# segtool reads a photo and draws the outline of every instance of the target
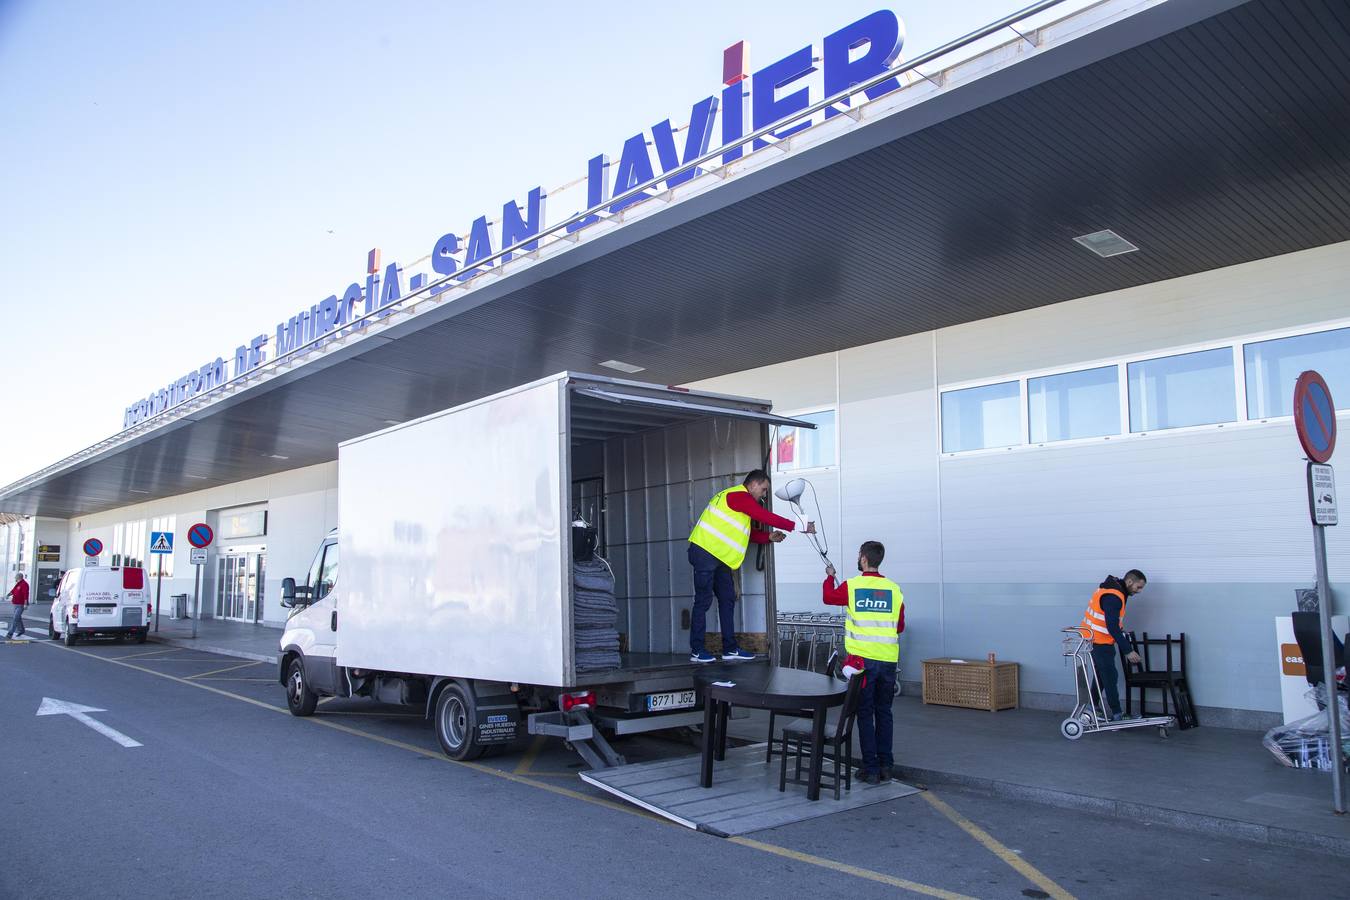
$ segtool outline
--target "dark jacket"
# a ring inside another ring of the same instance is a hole
[[[1106,594],[1101,597],[1100,605],[1106,621],[1106,626],[1117,646],[1121,648],[1123,652],[1128,653],[1134,650],[1133,644],[1121,629],[1120,617],[1124,606],[1120,598],[1112,594]],[[1119,591],[1122,596],[1130,597],[1123,580],[1114,576],[1108,576],[1100,585],[1101,589]]]

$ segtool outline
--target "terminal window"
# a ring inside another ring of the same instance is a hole
[[[942,439],[943,452],[954,452],[1021,445],[1022,431],[1020,405],[1020,381],[1011,381],[1002,383],[945,392],[941,393]]]
[[[1230,346],[1216,349],[1129,363],[1128,368],[1130,431],[1141,432],[1236,421],[1236,393],[1233,351]]]
[[[792,415],[791,418],[815,424],[815,429],[788,427],[779,427],[774,452],[774,463],[778,472],[832,466],[836,464],[836,414],[834,409],[816,412]]]
[[[1028,379],[1028,416],[1031,440],[1033,444],[1119,434],[1121,429],[1118,367],[1114,365],[1080,371]]]
[[[1295,382],[1302,371],[1317,370],[1325,380],[1334,398],[1340,398],[1339,409],[1350,408],[1350,327],[1253,343],[1244,345],[1247,413],[1248,419],[1260,419],[1293,415],[1292,395]]]

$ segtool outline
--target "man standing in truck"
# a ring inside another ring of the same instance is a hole
[[[796,524],[769,511],[759,503],[769,494],[770,480],[766,471],[757,469],[748,474],[741,485],[721,491],[711,499],[689,537],[688,558],[694,570],[695,595],[690,628],[691,662],[712,663],[716,658],[705,650],[706,615],[715,596],[718,601],[722,640],[722,660],[727,661],[753,660],[756,655],[738,648],[734,628],[734,605],[737,598],[732,571],[741,567],[751,543],[761,544],[781,541]],[[814,533],[814,523],[807,523],[806,533]],[[751,523],[757,523],[767,528],[755,529]]]

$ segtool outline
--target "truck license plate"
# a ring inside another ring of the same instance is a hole
[[[696,692],[692,690],[680,691],[648,695],[646,707],[648,712],[653,712],[677,709],[692,708],[696,701]]]

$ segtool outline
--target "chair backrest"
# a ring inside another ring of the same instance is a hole
[[[836,724],[835,739],[841,739],[851,734],[853,722],[856,717],[860,700],[862,683],[867,674],[860,672],[851,677],[845,695],[841,713]]]
[[[1292,613],[1293,626],[1295,637],[1304,661],[1307,682],[1312,685],[1323,683],[1325,678],[1322,662],[1321,637],[1319,612],[1296,611]],[[1338,667],[1345,665],[1344,644],[1333,633],[1334,661]]]
[[[835,677],[839,675],[840,669],[840,660],[838,651],[833,651],[827,661],[824,674],[831,677]]]

